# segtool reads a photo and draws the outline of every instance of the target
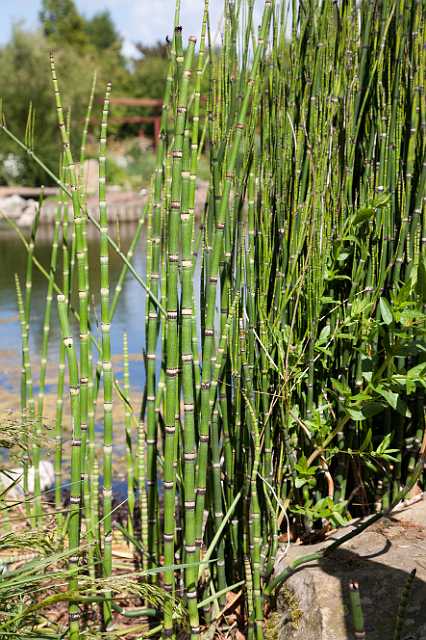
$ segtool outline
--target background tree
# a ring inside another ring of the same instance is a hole
[[[170,46],[169,42],[167,40],[163,42],[159,40],[153,45],[145,45],[140,42],[135,43],[135,47],[140,54],[145,58],[162,58],[166,60],[169,58]]]
[[[139,97],[162,98],[164,90],[164,85],[167,73],[168,66],[169,46],[166,42],[158,41],[154,46],[146,46],[139,42],[134,45],[140,56],[132,60],[133,66],[129,89],[134,96]]]
[[[58,154],[58,133],[49,64],[49,41],[40,33],[27,32],[16,26],[10,42],[0,50],[0,94],[4,116],[8,126],[20,139],[24,138],[28,110],[30,102],[35,110],[35,133],[34,142],[35,150],[52,169],[57,171],[59,159]],[[77,49],[67,45],[56,51],[56,58],[59,78],[65,110],[71,110],[72,120],[72,142],[77,150],[79,144],[82,126],[90,93],[92,78],[90,70],[94,68],[92,58],[86,54],[80,54]],[[19,168],[19,173],[12,182],[30,185],[48,184],[47,176],[3,134],[0,141],[0,182],[10,182],[14,176],[9,176],[4,166],[4,160],[9,157],[14,158]]]
[[[89,38],[86,29],[86,24],[84,19],[78,11],[73,0],[42,0],[42,7],[39,16],[44,35],[62,46],[64,43],[81,48],[86,47],[89,43]]]
[[[29,32],[16,25],[9,43],[0,48],[0,97],[8,126],[16,135],[23,137],[30,102],[35,110],[35,148],[52,169],[57,169],[57,128],[49,64],[49,49],[55,49],[58,74],[65,108],[71,110],[72,122],[72,144],[78,148],[93,75],[96,69],[98,80],[91,132],[96,134],[100,115],[100,104],[107,81],[112,81],[113,95],[162,99],[168,64],[170,43],[165,39],[152,45],[136,44],[136,54],[133,59],[126,59],[122,51],[123,39],[116,26],[109,11],[101,11],[89,18],[79,13],[74,0],[43,0],[39,15],[40,29],[36,32]],[[0,183],[20,183],[30,185],[48,184],[48,178],[13,145],[2,136],[0,151]],[[110,124],[109,132],[120,139],[138,136],[141,125]],[[126,115],[152,115],[152,108],[113,106],[111,115],[115,118]],[[144,125],[144,132],[151,135],[152,129]]]
[[[85,30],[89,40],[90,44],[94,46],[98,51],[103,51],[111,49],[115,49],[121,52],[122,44],[123,40],[120,34],[117,30],[115,26],[109,11],[107,10],[95,14],[91,19],[86,19]]]

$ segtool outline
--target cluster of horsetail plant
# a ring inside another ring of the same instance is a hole
[[[124,254],[107,221],[107,125],[112,87],[108,84],[99,125],[99,218],[88,212],[83,175],[73,157],[74,142],[63,106],[53,53],[50,62],[62,149],[59,178],[43,164],[43,152],[34,153],[31,112],[25,144],[1,120],[1,129],[42,166],[61,191],[54,226],[49,270],[43,270],[34,253],[40,211],[26,245],[28,258],[24,293],[16,275],[17,300],[22,334],[22,415],[34,419],[24,473],[25,496],[29,498],[28,471],[34,469],[34,499],[26,499],[26,514],[41,528],[45,517],[39,475],[52,300],[56,293],[61,332],[54,436],[56,527],[67,532],[69,552],[69,638],[83,638],[90,617],[82,618],[79,585],[85,574],[105,580],[93,603],[100,603],[100,628],[113,633],[115,612],[137,617],[114,602],[113,491],[116,406],[123,408],[127,473],[128,513],[121,530],[139,562],[141,581],[165,594],[163,612],[141,609],[139,614],[157,617],[152,632],[164,638],[176,638],[180,625],[191,640],[200,639],[203,627],[219,619],[229,592],[241,591],[242,629],[249,640],[264,638],[265,601],[295,567],[278,577],[273,574],[280,536],[302,536],[318,528],[340,526],[355,516],[384,513],[423,480],[426,370],[425,61],[425,4],[418,0],[293,2],[263,1],[259,25],[254,0],[225,0],[220,47],[210,24],[209,1],[205,0],[199,38],[188,34],[180,25],[180,2],[176,7],[154,173],[147,203],[141,212],[128,253]],[[115,374],[110,329],[126,277],[138,282],[145,312],[143,332],[144,387],[137,407],[129,365],[129,337],[123,335],[123,385]],[[32,270],[36,267],[45,275],[47,292],[40,360],[38,401],[34,393],[30,351]],[[90,288],[87,227],[95,227],[100,242],[100,281]],[[96,418],[97,396],[103,394],[103,505],[99,500]],[[71,420],[70,505],[65,510],[61,499],[70,440],[63,394],[69,387]],[[350,596],[356,637],[364,637],[365,631],[357,582],[351,581]],[[198,165],[202,154],[209,160],[210,174],[205,201],[197,197]],[[110,291],[110,252],[115,251],[123,262],[115,292]],[[132,262],[143,234],[146,251],[146,276],[137,273]],[[95,76],[80,147],[82,164],[94,104]],[[187,619],[177,619],[173,604],[179,601],[186,607]],[[100,299],[100,339],[96,331],[97,314],[90,300]]]

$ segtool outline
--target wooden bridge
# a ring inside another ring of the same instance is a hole
[[[152,108],[156,113],[147,116],[133,115],[116,117],[112,116],[109,120],[110,123],[115,124],[153,124],[154,128],[154,147],[156,147],[160,135],[161,113],[163,103],[162,99],[122,97],[110,98],[110,104],[133,107],[145,107]]]

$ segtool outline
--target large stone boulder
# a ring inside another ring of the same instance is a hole
[[[278,618],[275,627],[278,640],[351,640],[355,638],[349,607],[349,584],[351,580],[359,583],[365,622],[366,639],[371,640],[392,640],[402,593],[410,573],[415,568],[417,572],[411,588],[401,640],[426,640],[426,499],[420,501],[379,521],[319,561],[303,566],[282,585],[277,595]],[[290,563],[300,557],[317,551],[355,527],[355,522],[330,537],[328,541],[313,545],[292,545],[286,554],[277,559],[275,574],[279,573]]]

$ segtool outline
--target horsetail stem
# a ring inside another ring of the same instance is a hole
[[[164,553],[165,565],[172,565],[174,561],[174,535],[175,523],[174,512],[175,473],[173,462],[175,458],[176,434],[175,418],[178,395],[178,387],[177,380],[179,365],[178,326],[178,262],[179,212],[186,213],[182,209],[181,175],[185,125],[187,116],[187,106],[192,64],[196,39],[190,36],[185,58],[182,77],[179,87],[173,151],[171,195],[168,224],[167,269],[167,304],[166,337],[167,348],[166,359],[165,437],[164,458]],[[185,305],[180,312],[185,316],[189,312],[189,323],[185,328],[186,335],[185,340],[186,354],[192,356],[192,286],[189,292],[186,285],[185,290]],[[164,588],[171,593],[175,579],[172,571],[164,571]],[[188,431],[186,435],[186,451],[193,454],[193,426],[187,422]],[[172,619],[165,612],[164,625],[164,632],[166,636],[173,627]],[[199,633],[194,626],[192,633]],[[189,271],[189,277],[192,277],[192,267]],[[190,227],[183,234],[190,233]],[[190,481],[188,472],[186,481]],[[191,500],[191,494],[186,499]],[[186,467],[187,471],[192,467]]]
[[[108,84],[105,96],[102,115],[99,149],[99,189],[100,231],[100,272],[102,351],[103,399],[104,440],[103,457],[103,475],[104,479],[103,492],[103,577],[109,577],[112,573],[112,456],[113,434],[113,400],[112,396],[113,386],[113,376],[111,356],[111,347],[110,330],[111,326],[110,309],[109,268],[108,223],[106,193],[106,158],[107,126],[110,101],[111,85]],[[104,606],[104,621],[107,629],[111,623],[111,595],[108,594]]]
[[[349,586],[352,619],[355,637],[360,639],[366,637],[365,629],[364,624],[364,618],[362,606],[360,596],[359,586],[357,582],[352,581]]]
[[[50,329],[53,293],[53,280],[55,276],[58,256],[60,227],[62,220],[62,214],[63,204],[59,203],[57,206],[54,225],[51,256],[49,272],[50,278],[48,285],[46,300],[46,305],[43,320],[43,334],[41,350],[41,356],[39,380],[39,389],[37,405],[37,431],[39,440],[42,432],[42,427],[47,364],[48,360],[49,334]],[[42,511],[41,504],[39,462],[40,464],[39,446],[38,453],[34,460],[34,473],[35,477],[34,488],[34,506],[36,517],[36,522],[39,522]],[[60,388],[60,382],[58,379],[58,398],[62,391]]]
[[[127,483],[128,505],[128,516],[127,525],[130,536],[134,536],[134,510],[135,504],[134,481],[134,456],[132,444],[132,411],[130,405],[130,391],[129,368],[128,335],[124,332],[123,339],[123,368],[124,372],[123,379],[123,388],[126,400],[125,411],[126,450],[127,468]]]
[[[76,352],[72,335],[69,327],[67,301],[64,295],[58,295],[57,299],[59,320],[61,329],[62,339],[67,355],[68,365],[72,428],[71,471],[70,510],[68,522],[68,539],[69,547],[73,554],[69,558],[69,565],[71,572],[69,583],[70,591],[77,593],[78,589],[78,578],[77,574],[79,558],[81,507],[81,435],[80,412],[80,384]],[[69,636],[74,640],[78,640],[80,636],[80,613],[78,605],[70,599],[69,608]]]
[[[23,423],[31,425],[31,421],[35,415],[35,405],[33,396],[32,379],[29,344],[28,324],[26,320],[25,306],[23,300],[22,291],[18,275],[15,273],[15,283],[17,299],[18,312],[21,329],[22,349],[21,397],[25,399],[21,403],[21,407]],[[23,486],[25,498],[25,509],[27,517],[30,517],[31,512],[30,505],[28,498],[29,489],[28,484],[28,457],[24,457],[23,476]],[[31,444],[29,440],[27,431],[26,440],[27,451],[31,451]],[[35,442],[33,448],[39,446]]]
[[[61,97],[56,72],[54,57],[52,52],[50,58],[51,73],[56,105],[57,117],[63,147],[64,167],[65,174],[69,180],[74,220],[73,229],[73,236],[75,240],[72,245],[75,249],[77,262],[79,309],[79,322],[80,334],[79,338],[80,352],[80,418],[82,457],[81,471],[84,482],[86,463],[86,447],[89,400],[88,396],[89,376],[89,312],[88,301],[89,293],[88,270],[88,258],[87,241],[85,229],[86,221],[80,202],[79,187],[76,169],[71,152],[69,134],[65,123]],[[73,258],[73,250],[71,250],[71,275],[73,271],[72,262]]]

